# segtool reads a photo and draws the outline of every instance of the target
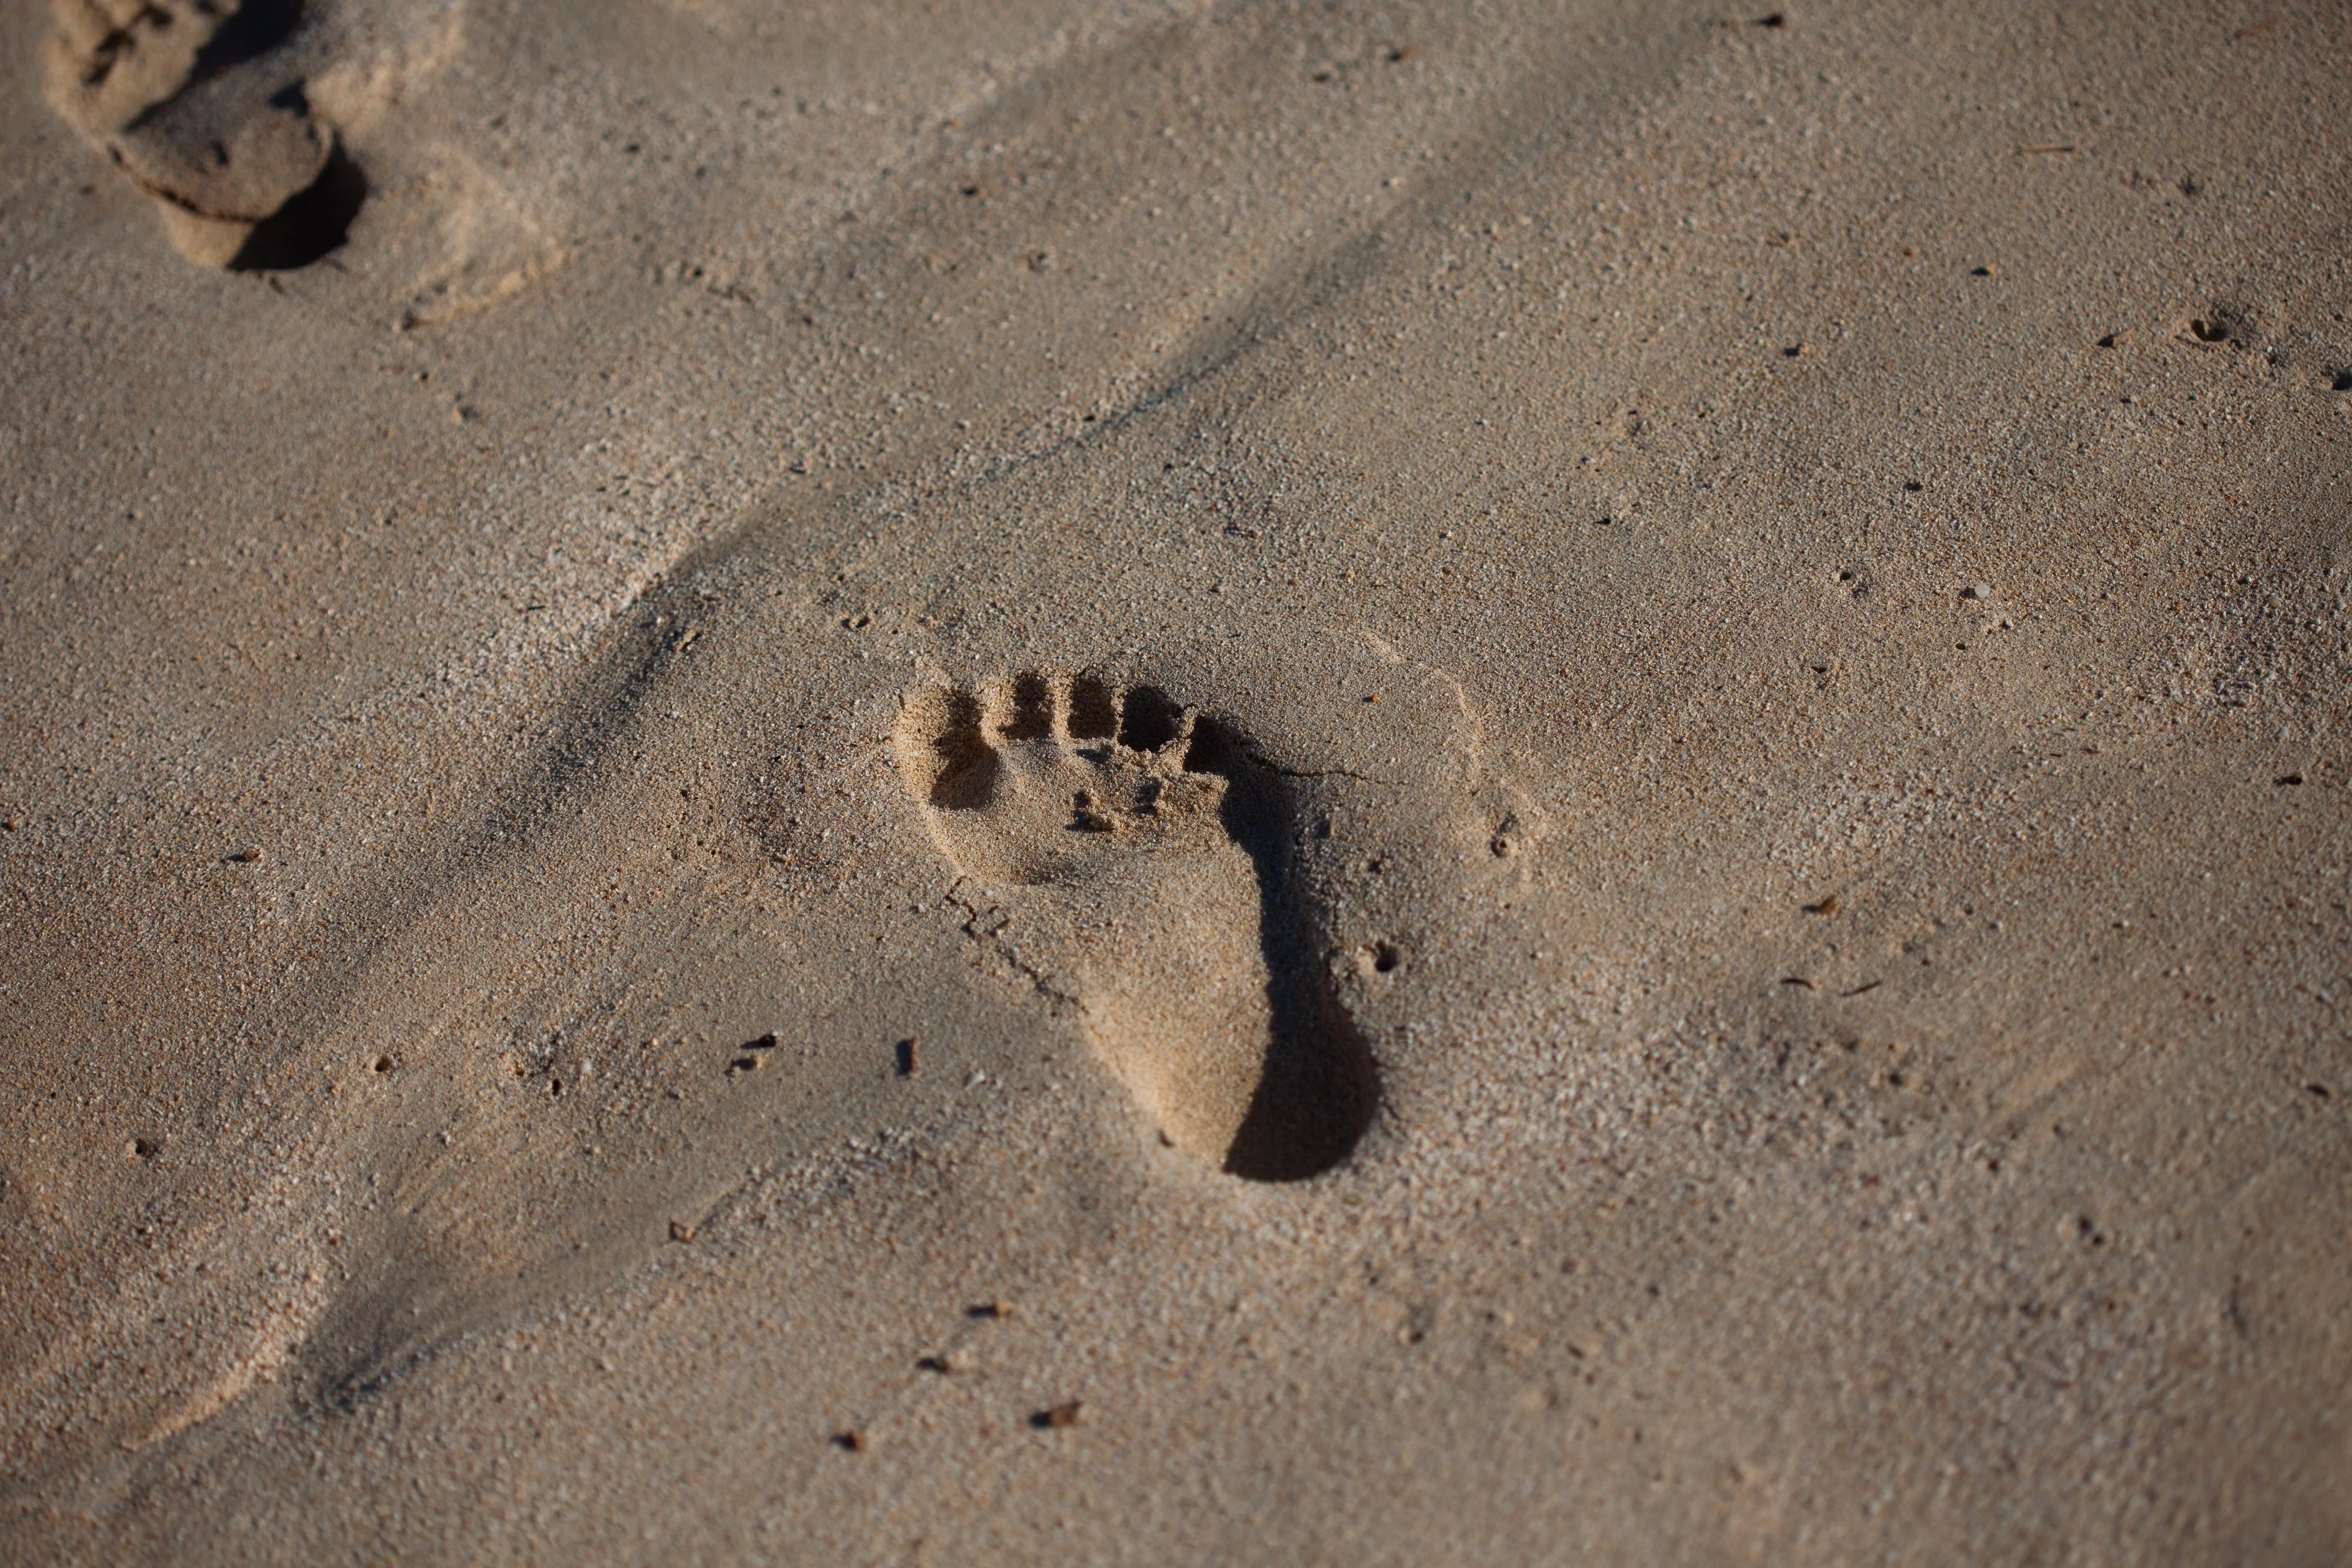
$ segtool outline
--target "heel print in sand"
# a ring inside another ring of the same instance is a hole
[[[1045,988],[1075,1002],[1087,1041],[1179,1148],[1227,1173],[1261,1181],[1310,1177],[1344,1160],[1372,1117],[1380,1092],[1369,1048],[1336,999],[1297,909],[1287,859],[1293,812],[1284,779],[1253,761],[1237,731],[1150,689],[1033,672],[971,690],[929,687],[909,695],[896,735],[899,769],[941,849],[966,878],[974,925]]]
[[[51,104],[156,203],[173,246],[192,259],[217,267],[282,268],[304,265],[339,245],[364,194],[364,181],[311,109],[297,52],[288,47],[302,20],[295,0],[51,0],[56,26],[48,47],[47,88]]]

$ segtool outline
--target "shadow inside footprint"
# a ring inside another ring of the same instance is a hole
[[[364,174],[338,144],[315,183],[289,200],[276,214],[256,225],[226,266],[232,271],[289,271],[311,265],[341,247],[369,192]]]
[[[966,692],[931,694],[924,716],[935,770],[927,795],[930,805],[946,810],[978,810],[989,805],[1000,768],[995,751],[986,744],[982,733],[982,712],[978,701]]]
[[[1328,968],[1318,960],[1307,912],[1297,906],[1296,883],[1290,873],[1291,835],[1297,815],[1286,779],[1252,760],[1239,736],[1213,718],[1196,721],[1186,769],[1220,774],[1230,781],[1221,812],[1224,826],[1255,865],[1260,899],[1259,942],[1265,959],[1272,1024],[1263,1074],[1223,1163],[1225,1173],[1256,1181],[1289,1181],[1315,1176],[1344,1161],[1372,1121],[1379,1103],[1378,1072],[1369,1044],[1337,998]]]
[[[948,857],[992,899],[1003,895],[1012,919],[968,927],[1053,993],[1076,999],[1090,1043],[1177,1146],[1231,1175],[1262,1182],[1303,1179],[1330,1169],[1348,1156],[1376,1113],[1380,1090],[1371,1051],[1338,998],[1292,859],[1297,809],[1289,780],[1255,758],[1239,730],[1149,687],[1120,688],[1098,679],[1027,673],[971,691],[933,686],[909,695],[896,736],[901,773]]]
[[[196,49],[188,76],[189,83],[204,82],[238,65],[259,57],[283,42],[302,19],[302,0],[246,0],[227,8],[198,6],[218,18],[208,38]],[[151,14],[169,26],[169,12],[150,7]]]

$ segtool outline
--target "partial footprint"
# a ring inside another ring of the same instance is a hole
[[[215,267],[286,267],[304,265],[339,245],[364,194],[364,181],[339,150],[334,132],[313,113],[296,52],[287,47],[301,21],[299,0],[51,0],[56,22],[47,59],[48,97],[60,115],[108,153],[119,167],[156,202],[173,246],[192,259]]]
[[[1075,1004],[1087,1041],[1179,1148],[1227,1173],[1257,1180],[1296,1180],[1326,1171],[1346,1157],[1372,1118],[1380,1095],[1371,1051],[1336,997],[1298,908],[1290,863],[1294,809],[1286,779],[1254,759],[1237,729],[1144,686],[1121,690],[1101,680],[1028,673],[971,691],[930,686],[908,695],[895,737],[900,774],[965,883],[958,886],[973,930],[1051,995]]]

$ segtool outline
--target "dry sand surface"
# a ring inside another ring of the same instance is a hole
[[[2352,7],[2276,0],[2171,5],[1273,4],[1098,0],[762,6],[747,0],[20,0],[0,34],[0,1558],[15,1561],[2333,1563],[2352,1552],[2352,978],[2347,597],[2352,584]]]

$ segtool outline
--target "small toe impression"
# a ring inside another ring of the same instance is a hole
[[[1044,674],[1032,673],[1016,675],[1011,685],[1008,710],[999,732],[1006,741],[1043,739],[1052,736],[1055,728],[1055,694],[1053,683]]]
[[[1071,682],[1068,717],[1068,733],[1073,740],[1112,740],[1118,736],[1119,712],[1116,688],[1098,679],[1080,675]]]
[[[1183,709],[1165,694],[1148,686],[1128,691],[1118,722],[1118,739],[1120,744],[1137,752],[1156,752],[1178,737],[1182,731],[1185,716]]]

